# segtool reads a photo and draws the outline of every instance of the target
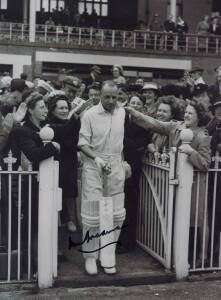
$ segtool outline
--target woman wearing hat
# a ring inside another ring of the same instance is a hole
[[[115,64],[112,69],[113,79],[114,82],[118,85],[122,84],[126,84],[126,80],[123,76],[123,67],[121,65]]]
[[[192,101],[187,105],[184,116],[184,122],[163,122],[141,113],[129,107],[125,108],[131,115],[133,121],[138,125],[146,129],[163,135],[167,135],[169,139],[169,148],[177,146],[180,152],[187,154],[188,160],[194,167],[201,171],[207,171],[209,167],[211,159],[210,152],[210,138],[207,132],[204,128],[204,115],[205,111],[202,105]],[[206,217],[205,247],[203,248],[203,230],[205,206],[205,193],[206,181],[204,172],[200,172],[199,176],[201,185],[199,199],[198,222],[200,243],[199,247],[200,249],[199,260],[203,259],[202,258],[203,249],[205,250],[205,254],[204,258],[206,259],[208,246],[208,223]],[[193,139],[191,144],[181,144],[180,133],[184,128],[190,128],[193,132]],[[193,185],[191,208],[191,226],[194,226],[195,217],[196,213],[195,209],[196,205],[196,185]]]
[[[150,116],[154,117],[156,112],[156,104],[158,96],[158,88],[156,84],[151,82],[147,83],[145,83],[142,89],[142,96],[143,96],[145,100],[144,109],[145,114],[149,115]]]

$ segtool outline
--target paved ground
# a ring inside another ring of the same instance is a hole
[[[0,300],[7,300],[12,299],[18,300],[22,299],[27,300],[66,300],[89,300],[104,300],[117,299],[130,300],[134,299],[139,300],[156,300],[154,299],[172,300],[221,300],[221,280],[214,280],[212,281],[182,282],[157,285],[152,285],[128,287],[116,287],[82,288],[77,289],[63,288],[45,290],[40,292],[29,287],[28,290],[18,291],[13,291],[9,292],[8,290],[0,292]]]
[[[55,284],[62,287],[83,287],[102,286],[119,285],[124,286],[140,284],[145,284],[162,283],[174,281],[175,277],[174,273],[165,271],[165,268],[140,248],[138,248],[131,252],[124,254],[117,254],[116,259],[118,272],[115,276],[111,276],[104,273],[102,268],[98,265],[99,274],[96,276],[90,276],[86,274],[84,267],[84,260],[82,254],[77,250],[81,247],[74,247],[68,250],[68,235],[65,229],[62,233],[62,250],[65,255],[67,260],[59,263],[58,275],[58,279]],[[78,241],[78,237],[74,236],[72,240]]]

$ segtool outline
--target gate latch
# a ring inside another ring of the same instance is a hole
[[[179,184],[179,180],[177,179],[170,179],[169,182],[170,186],[171,185],[177,186]]]

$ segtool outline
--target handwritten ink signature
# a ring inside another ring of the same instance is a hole
[[[69,239],[69,250],[74,247],[83,245],[84,243],[88,243],[92,240],[96,238],[100,238],[101,237],[109,234],[115,231],[124,229],[125,228],[129,226],[127,225],[119,226],[119,225],[114,228],[110,230],[102,230],[102,232],[94,235],[90,235],[90,231],[88,229],[87,231],[84,238],[82,242],[78,243],[73,242],[70,236]],[[78,250],[79,252],[86,253],[90,253],[98,251],[110,245],[115,244],[122,244],[118,241],[114,241],[114,242],[109,243],[97,249],[90,251]]]

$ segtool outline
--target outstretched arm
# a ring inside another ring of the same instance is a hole
[[[131,116],[132,121],[141,127],[148,130],[153,130],[151,131],[156,132],[163,135],[169,135],[171,124],[170,122],[162,122],[155,119],[149,116],[143,114],[130,107],[125,107],[125,109]]]

